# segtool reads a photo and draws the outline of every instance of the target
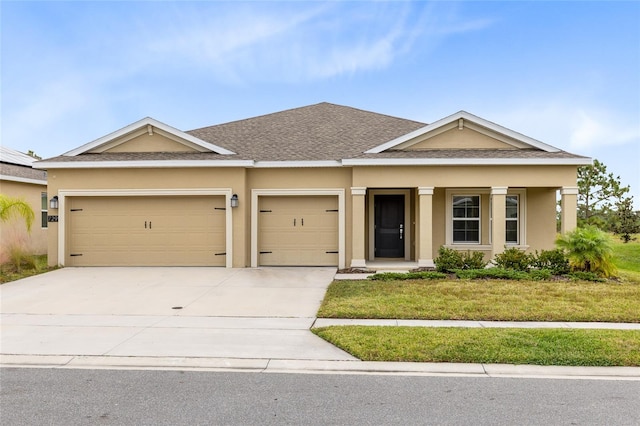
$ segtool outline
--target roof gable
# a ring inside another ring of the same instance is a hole
[[[231,155],[236,153],[205,141],[167,125],[152,118],[147,117],[80,147],[62,154],[66,156],[75,156],[88,153],[97,154],[108,152],[212,152],[223,155]],[[150,140],[142,139],[143,135],[154,137]]]
[[[460,111],[426,126],[365,151],[365,154],[376,154],[391,150],[404,150],[408,151],[430,149],[528,149],[535,149],[547,152],[559,152],[559,149],[536,140],[486,120],[464,111]]]

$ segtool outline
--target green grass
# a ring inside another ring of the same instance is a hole
[[[623,243],[620,239],[615,237],[612,239],[614,252],[614,263],[618,269],[621,277],[622,278],[627,281],[634,281],[640,284],[640,235],[635,235],[636,240],[628,243]]]
[[[631,330],[535,329],[506,329],[391,327],[359,326],[341,326],[313,329],[314,333],[362,360],[369,361],[448,362],[467,363],[494,363],[573,366],[640,366],[640,331]]]
[[[0,284],[18,280],[24,278],[57,269],[57,267],[49,267],[47,263],[47,255],[29,255],[22,259],[21,258],[20,264],[16,266],[16,262],[10,262],[0,265]]]
[[[331,284],[318,313],[319,318],[374,318],[452,320],[537,321],[563,321],[640,322],[640,284],[618,282],[599,283],[566,281],[556,282],[485,280],[472,281],[454,280],[408,280],[383,282],[375,281],[336,281]]]

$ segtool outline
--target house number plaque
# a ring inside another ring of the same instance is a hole
[[[51,215],[47,217],[47,221],[50,222],[58,222],[58,215]]]

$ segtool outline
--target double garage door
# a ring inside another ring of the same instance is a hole
[[[66,266],[225,266],[227,253],[225,252],[226,224],[225,200],[223,196],[198,197],[194,196],[143,196],[139,197],[72,197],[68,199]],[[259,198],[258,219],[258,263],[262,266],[338,266],[338,200],[336,196],[267,196]]]
[[[68,224],[68,249],[66,262],[67,266],[224,266],[226,261],[225,244],[225,198],[221,196],[195,197],[184,196],[166,197],[78,197],[69,199]]]

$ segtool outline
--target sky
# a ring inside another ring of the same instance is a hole
[[[328,102],[429,123],[463,110],[569,152],[599,159],[626,185],[630,185],[636,208],[640,208],[640,2],[580,1],[328,1],[252,1],[1,1],[0,6],[1,144],[23,152],[30,150],[45,158],[61,154],[148,116],[184,131],[322,102]]]

